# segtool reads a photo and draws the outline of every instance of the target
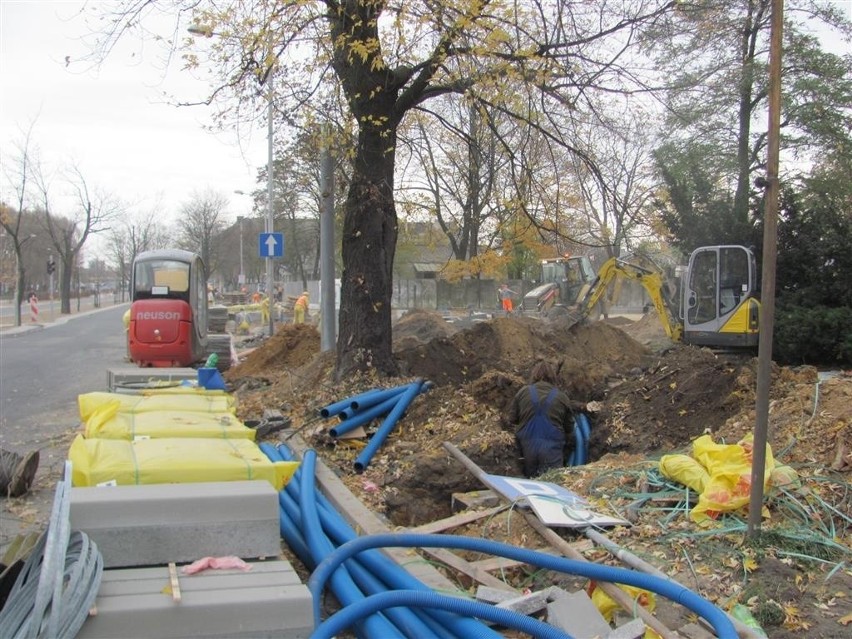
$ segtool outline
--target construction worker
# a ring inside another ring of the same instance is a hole
[[[498,297],[501,302],[502,309],[506,312],[507,315],[512,313],[513,309],[513,297],[517,293],[510,289],[506,283],[503,283],[498,291]]]
[[[309,303],[309,293],[305,290],[302,295],[297,299],[294,305],[294,323],[299,324],[304,323]]]
[[[261,320],[264,325],[268,325],[270,318],[270,300],[268,296],[264,297],[260,303],[261,315]]]
[[[522,453],[524,473],[528,477],[535,477],[550,469],[563,467],[574,448],[574,421],[570,398],[566,393],[556,387],[557,375],[552,365],[543,361],[535,363],[529,374],[529,384],[517,392],[503,420],[504,427],[514,427],[517,440]]]

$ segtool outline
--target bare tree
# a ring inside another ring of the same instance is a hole
[[[574,158],[569,158],[575,177],[580,198],[576,205],[575,219],[583,226],[577,229],[576,236],[585,244],[604,249],[607,257],[617,257],[626,249],[646,238],[653,223],[652,200],[659,185],[653,170],[652,148],[647,131],[653,129],[651,116],[626,110],[627,115],[619,121],[613,119],[608,126],[592,125],[577,130],[577,137],[585,139],[589,154],[598,168],[598,172],[592,172]]]
[[[62,215],[52,209],[49,182],[44,170],[40,166],[34,173],[42,201],[43,222],[53,247],[57,251],[60,300],[60,313],[70,315],[71,282],[75,264],[79,262],[80,253],[90,235],[110,230],[110,226],[120,211],[120,205],[113,196],[89,185],[78,165],[69,170],[65,180],[70,187],[75,201],[74,211],[66,215]]]
[[[21,307],[24,297],[24,286],[26,282],[26,270],[22,252],[23,247],[33,238],[32,229],[26,227],[24,211],[29,201],[33,178],[33,165],[37,162],[32,137],[35,122],[34,120],[22,134],[21,140],[13,143],[14,153],[3,162],[4,177],[15,193],[16,201],[12,207],[5,203],[0,203],[0,225],[11,240],[15,261],[15,326],[21,326]]]
[[[217,269],[218,253],[216,239],[225,227],[225,217],[229,202],[227,197],[210,189],[202,191],[193,191],[190,200],[181,207],[181,216],[178,224],[179,242],[182,248],[198,253],[201,257],[209,274]]]
[[[136,256],[143,251],[166,248],[168,244],[169,231],[157,217],[153,210],[151,213],[125,217],[111,229],[107,246],[107,250],[109,261],[116,270],[123,299],[124,292],[128,289],[130,277],[130,268]]]

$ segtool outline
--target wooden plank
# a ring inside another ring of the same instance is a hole
[[[473,580],[479,583],[496,589],[500,589],[508,591],[517,592],[513,587],[507,584],[483,570],[477,568],[459,556],[449,550],[438,548],[424,548],[422,551],[438,560],[457,571],[463,573]]]
[[[168,571],[170,582],[172,600],[179,603],[181,600],[181,592],[176,565],[173,561],[168,564]]]
[[[492,557],[470,563],[475,567],[490,572],[497,570],[513,568],[522,565],[527,565],[522,562],[502,557]],[[589,539],[576,542],[569,544],[579,552],[592,548],[594,545]],[[546,549],[537,549],[537,552],[559,556],[563,556],[552,548]]]
[[[328,466],[317,456],[316,463],[316,480],[318,486],[330,503],[358,534],[383,534],[391,532],[387,524],[371,511],[354,495]],[[422,561],[420,556],[413,549],[395,548],[380,549],[418,580],[435,590],[448,593],[459,592],[459,587],[433,567]],[[297,435],[292,435],[286,442],[297,454],[301,455],[310,447]]]
[[[459,527],[486,517],[490,517],[500,512],[509,508],[508,504],[499,506],[480,511],[465,512],[446,518],[408,529],[410,533],[427,534],[441,532]]]

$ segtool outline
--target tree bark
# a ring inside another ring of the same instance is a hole
[[[392,354],[391,319],[392,269],[398,232],[397,217],[393,196],[396,134],[396,122],[379,126],[362,121],[359,132],[353,174],[346,201],[342,241],[342,255],[344,267],[341,278],[340,331],[337,342],[337,379],[356,371],[375,370],[384,376],[398,375],[398,368]],[[373,116],[384,116],[393,121],[393,101],[388,99],[383,113],[372,110]]]

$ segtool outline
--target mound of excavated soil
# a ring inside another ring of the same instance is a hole
[[[320,337],[315,327],[307,324],[285,325],[270,338],[242,357],[240,363],[226,372],[224,376],[227,380],[234,380],[248,376],[262,376],[273,375],[283,370],[299,368],[309,363],[319,353]]]

